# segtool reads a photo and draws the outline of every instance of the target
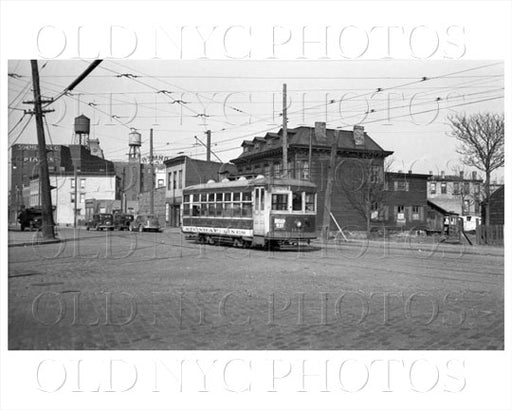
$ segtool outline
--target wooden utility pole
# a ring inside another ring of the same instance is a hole
[[[212,131],[208,130],[206,132],[206,159],[207,161],[211,161],[211,132]]]
[[[282,125],[283,133],[283,144],[282,148],[283,154],[282,158],[283,162],[283,176],[288,178],[288,149],[287,126],[287,87],[286,82],[283,86],[283,107],[282,111],[283,127]]]
[[[46,145],[43,124],[43,113],[42,104],[40,89],[38,65],[37,60],[31,60],[32,76],[33,81],[34,111],[36,123],[38,146],[39,169],[40,196],[42,215],[42,235],[43,239],[54,239],[54,225],[49,175]]]
[[[327,243],[330,224],[331,212],[331,206],[333,186],[334,177],[334,173],[336,165],[337,147],[338,147],[339,131],[336,129],[332,144],[327,179],[325,195],[325,200],[323,212],[322,234],[322,238],[325,243]]]
[[[312,178],[312,141],[313,131],[314,130],[310,129],[309,142],[308,162],[308,167],[309,179],[311,182]]]
[[[150,163],[151,181],[150,202],[150,212],[153,216],[155,212],[154,203],[154,190],[155,186],[154,175],[154,165],[153,144],[153,130],[151,127],[150,132]]]

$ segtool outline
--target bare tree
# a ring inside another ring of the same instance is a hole
[[[372,213],[380,214],[383,210],[385,200],[388,193],[385,189],[385,173],[390,169],[393,159],[387,157],[385,160],[379,159],[350,159],[345,161],[346,167],[343,163],[339,164],[342,177],[338,179],[339,185],[352,206],[363,218],[365,222],[366,235],[369,239],[371,229]]]
[[[486,226],[490,224],[490,187],[491,173],[504,165],[505,160],[504,153],[504,115],[492,113],[480,113],[471,115],[461,114],[447,117],[451,127],[451,136],[455,137],[461,144],[456,151],[463,156],[462,161],[465,165],[477,168],[485,173],[485,198],[486,196],[485,222]]]

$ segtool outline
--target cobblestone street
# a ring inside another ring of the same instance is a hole
[[[161,233],[99,232],[76,231],[80,238],[73,239],[73,230],[63,229],[60,234],[68,240],[57,244],[9,247],[9,349],[347,349],[504,349],[504,267],[503,248],[468,248],[444,245],[433,249],[432,244],[393,244],[388,247],[359,244],[333,244],[322,250],[318,243],[307,248],[272,251],[201,245],[185,240],[178,230]],[[26,232],[28,243],[34,233]]]

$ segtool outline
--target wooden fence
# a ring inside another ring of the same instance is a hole
[[[488,226],[484,225],[480,225],[476,227],[476,244],[483,245],[499,245],[503,246],[504,242],[504,225],[490,225]]]

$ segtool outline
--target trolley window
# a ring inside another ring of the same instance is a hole
[[[243,192],[242,199],[242,201],[252,201],[252,192]]]
[[[204,192],[203,194],[200,194],[201,198],[201,202],[206,202],[207,200],[207,196]]]
[[[200,205],[195,204],[193,205],[192,206],[192,216],[200,216]]]
[[[250,203],[244,202],[242,205],[242,216],[245,217],[252,217],[252,203]]]
[[[216,201],[218,202],[222,202],[223,198],[223,194],[221,193],[216,193]]]
[[[190,210],[190,203],[189,205],[188,203],[183,205],[183,215],[185,216],[189,216]]]
[[[303,210],[302,205],[302,192],[293,192],[292,195],[292,210],[295,211],[301,211]]]
[[[193,194],[193,202],[199,202],[200,200],[200,195],[198,194]]]
[[[214,202],[215,200],[215,195],[214,193],[210,193],[209,195],[208,193],[208,202]]]
[[[191,202],[190,201],[190,195],[188,194],[184,194],[183,201],[185,203]]]
[[[314,212],[315,210],[315,194],[313,193],[306,193],[305,198],[306,211],[310,211]]]
[[[236,202],[234,203],[233,204],[233,217],[240,217],[241,215],[241,204],[240,202]]]
[[[288,194],[272,194],[272,210],[287,210],[288,206]]]
[[[233,201],[240,201],[241,195],[241,193],[240,192],[236,192],[234,193],[233,194]]]
[[[224,201],[229,202],[231,201],[231,193],[224,193]]]

